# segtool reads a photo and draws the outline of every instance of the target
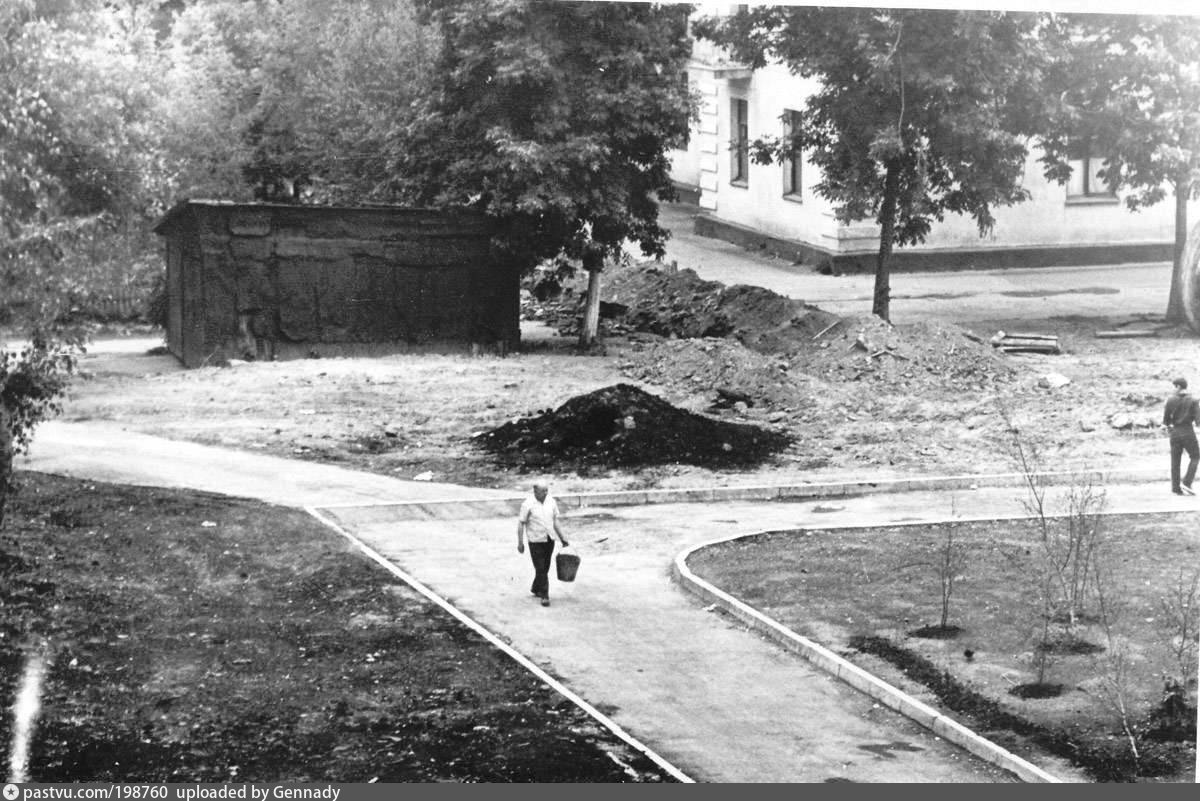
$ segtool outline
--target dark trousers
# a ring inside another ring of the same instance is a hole
[[[1173,490],[1178,490],[1181,483],[1180,479],[1182,456],[1185,451],[1189,457],[1189,464],[1181,482],[1185,486],[1191,487],[1197,471],[1197,467],[1200,462],[1200,448],[1194,431],[1178,435],[1172,434],[1170,439],[1171,461],[1171,481]]]
[[[554,547],[554,540],[542,542],[528,542],[530,556],[535,570],[535,576],[531,588],[531,592],[541,598],[548,598],[549,582],[548,576]]]

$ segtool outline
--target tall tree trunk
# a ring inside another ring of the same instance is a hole
[[[872,312],[884,320],[890,322],[890,270],[889,259],[892,252],[898,203],[900,166],[895,162],[888,162],[885,184],[879,219],[881,227],[879,252],[877,258]]]
[[[598,338],[598,329],[600,298],[601,273],[603,269],[603,253],[599,251],[590,251],[583,256],[583,265],[588,273],[588,283],[583,322],[580,334],[579,343],[580,348],[586,348],[595,344]]]
[[[1188,233],[1187,205],[1190,193],[1190,174],[1182,173],[1174,182],[1175,214],[1173,265],[1166,320],[1173,323],[1183,322],[1187,320],[1183,295],[1183,271],[1188,267],[1183,263]]]

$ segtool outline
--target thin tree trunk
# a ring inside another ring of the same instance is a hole
[[[1166,320],[1173,323],[1185,322],[1187,318],[1183,295],[1183,272],[1187,267],[1183,264],[1188,232],[1187,205],[1190,192],[1190,175],[1178,177],[1174,183],[1175,215],[1173,266]]]
[[[603,254],[598,252],[588,252],[583,258],[583,265],[588,273],[588,283],[583,322],[580,334],[579,347],[586,348],[592,346],[598,340],[598,327],[599,317],[601,274],[603,267]]]
[[[0,529],[3,526],[11,482],[15,448],[12,433],[9,426],[9,416],[6,409],[0,406]]]
[[[872,312],[884,320],[890,322],[890,270],[889,259],[892,252],[897,212],[899,188],[899,164],[895,162],[888,163],[884,192],[879,219],[881,227],[880,246],[877,259]]]

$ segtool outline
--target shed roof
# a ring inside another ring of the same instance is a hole
[[[177,224],[191,211],[196,207],[207,208],[276,209],[290,212],[313,213],[320,211],[334,211],[344,213],[390,211],[400,215],[435,214],[479,218],[485,216],[476,211],[467,209],[446,210],[386,204],[330,205],[296,204],[249,201],[237,201],[222,199],[186,199],[177,203],[165,212],[153,225],[151,230],[160,235],[166,235],[168,229]]]

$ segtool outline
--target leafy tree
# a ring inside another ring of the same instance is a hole
[[[1057,99],[1042,146],[1048,177],[1067,181],[1072,157],[1083,144],[1092,156],[1106,159],[1102,176],[1114,189],[1127,188],[1125,203],[1133,211],[1159,202],[1171,194],[1175,202],[1174,266],[1166,317],[1173,322],[1186,320],[1200,332],[1200,277],[1191,273],[1183,258],[1188,234],[1187,204],[1200,195],[1200,18],[1121,14],[1107,15],[1065,15],[1062,32],[1063,58],[1047,96]]]
[[[433,87],[417,104],[412,122],[396,129],[387,144],[395,196],[422,206],[472,208],[485,212],[499,222],[498,251],[518,269],[527,270],[542,261],[557,258],[581,261],[590,276],[582,345],[595,340],[599,277],[606,257],[619,258],[624,240],[636,240],[647,255],[662,255],[668,234],[659,224],[656,198],[674,198],[667,153],[686,137],[690,103],[682,78],[692,48],[687,33],[688,6],[637,3],[549,2],[527,0],[421,0],[420,9],[442,38]]]
[[[296,88],[292,92],[269,89],[274,94],[260,101],[260,115],[269,125],[288,120],[280,129],[289,129],[310,178],[313,199],[344,202],[381,197],[386,185],[386,142],[390,131],[412,117],[414,103],[429,90],[437,57],[435,32],[419,22],[412,2],[344,0],[333,4],[323,0],[294,0],[288,18],[280,21],[283,41],[295,52],[274,53],[264,66],[264,73],[278,78],[267,85],[286,86],[288,75]],[[295,53],[309,54],[296,59]]]
[[[728,18],[706,18],[693,27],[696,33],[728,48],[735,58],[757,69],[776,61],[797,75],[818,80],[819,86],[805,101],[800,125],[786,138],[762,137],[751,146],[759,164],[786,159],[801,150],[822,172],[814,191],[833,202],[837,220],[846,223],[872,218],[881,226],[872,312],[886,320],[890,313],[889,257],[895,245],[920,244],[945,213],[970,214],[984,235],[994,227],[993,208],[1026,200],[1029,193],[1020,185],[1027,154],[1026,139],[1038,129],[1043,71],[1049,55],[1039,32],[1050,21],[1046,15],[996,12],[762,6],[744,10]]]
[[[389,131],[406,123],[413,101],[424,92],[435,59],[432,34],[417,21],[413,5],[405,0],[283,0],[279,2],[211,0],[186,7],[173,19],[165,47],[169,71],[161,109],[168,128],[166,150],[178,166],[177,195],[303,202],[356,202],[378,196],[387,172],[383,143]]]
[[[64,317],[69,302],[86,280],[87,248],[112,225],[103,215],[129,213],[146,200],[141,181],[147,168],[140,159],[151,151],[147,130],[139,126],[149,105],[143,80],[153,66],[142,63],[140,47],[148,41],[134,7],[115,2],[107,9],[85,0],[45,4],[25,0],[0,6],[0,169],[0,325],[6,328],[0,341],[0,523],[11,482],[13,455],[28,447],[35,425],[56,412],[85,333]],[[9,336],[24,342],[10,347]],[[121,17],[108,12],[129,10]]]
[[[28,449],[35,425],[61,411],[60,400],[75,366],[76,350],[70,343],[38,335],[18,350],[0,349],[0,526],[3,525],[7,499],[12,486],[13,461],[16,454]]]
[[[253,158],[247,135],[262,88],[257,74],[270,37],[262,24],[267,12],[256,3],[237,0],[214,0],[188,5],[175,15],[161,48],[164,62],[163,87],[159,103],[159,115],[163,122],[162,154],[173,170],[169,192],[172,200],[181,197],[217,197],[235,200],[249,200],[253,194],[243,175],[243,169]]]

